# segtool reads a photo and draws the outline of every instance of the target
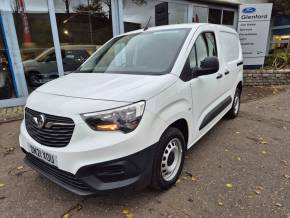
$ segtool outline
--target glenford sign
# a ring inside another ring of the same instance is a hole
[[[266,3],[264,4],[250,4],[240,5],[239,10],[239,14],[238,31],[240,39],[243,52],[244,65],[263,65],[266,54],[270,23],[272,8],[272,3]]]

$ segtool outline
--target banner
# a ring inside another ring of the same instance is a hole
[[[239,10],[238,31],[243,53],[243,59],[244,65],[264,65],[265,55],[266,57],[268,39],[272,8],[272,3],[267,3],[263,4],[250,4],[240,5]]]
[[[21,13],[23,26],[24,30],[24,43],[31,43],[31,37],[29,27],[28,19],[27,15],[25,11],[26,11],[25,7],[24,0],[19,0],[19,8]]]

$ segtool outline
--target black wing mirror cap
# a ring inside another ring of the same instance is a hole
[[[201,66],[194,70],[196,71],[195,72],[196,76],[200,76],[213,74],[217,72],[218,72],[219,68],[219,61],[217,57],[213,56],[208,56],[210,57],[207,57],[203,60],[201,61],[200,65]]]

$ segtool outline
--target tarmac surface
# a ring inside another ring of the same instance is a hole
[[[137,193],[116,193],[108,195],[89,197],[79,197],[59,187],[33,171],[23,163],[24,155],[19,148],[18,139],[20,121],[9,122],[0,124],[0,218],[21,217],[107,217],[222,217],[281,217],[290,218],[290,88],[282,89],[272,88],[266,91],[262,89],[245,90],[239,118],[232,120],[222,120],[192,148],[187,152],[183,172],[175,187],[165,192],[159,192],[148,188]]]

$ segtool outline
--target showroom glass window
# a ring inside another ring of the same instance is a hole
[[[216,24],[220,24],[221,22],[222,11],[221,9],[209,8],[209,12],[208,21],[210,23]]]
[[[111,0],[54,0],[55,10],[62,56],[63,67],[65,74],[70,73],[78,68],[93,52],[107,41],[113,36],[112,25],[112,21]]]
[[[17,97],[15,95],[12,72],[9,66],[7,49],[3,38],[3,34],[0,30],[0,100],[8,99]]]
[[[171,2],[155,0],[123,0],[123,12],[124,32],[128,32],[134,30],[140,29],[145,27],[149,20],[149,27],[156,26],[166,25],[171,24],[188,23],[188,4],[181,3],[175,2]]]
[[[29,92],[46,81],[41,75],[41,68],[35,58],[43,52],[52,47],[53,45],[50,22],[48,14],[47,0],[6,0],[0,2],[1,17],[2,15],[4,29],[2,29],[1,36],[8,45],[5,45],[5,49],[9,48],[9,56],[7,51],[4,59],[1,54],[1,68],[3,73],[3,69],[10,71],[10,76],[4,76],[7,78],[5,83],[9,85],[13,91],[7,93],[10,98],[24,97],[26,94],[26,84],[28,84]],[[3,60],[8,63],[4,64],[3,65]],[[15,46],[16,43],[19,46]],[[57,75],[57,70],[55,72]]]
[[[225,25],[234,25],[234,19],[235,13],[234,11],[224,10],[223,11],[223,15],[222,24]]]
[[[208,11],[208,21],[209,23],[226,25],[230,27],[235,28],[235,14],[236,14],[235,10],[231,9],[215,8],[209,8]]]
[[[49,81],[58,77],[58,72],[55,59],[45,59],[40,60],[38,57],[48,53],[46,51],[53,49],[53,42],[51,30],[51,26],[48,11],[47,0],[10,0],[13,14],[16,32],[21,55],[25,76],[27,83],[29,91],[33,90],[37,87]]]

